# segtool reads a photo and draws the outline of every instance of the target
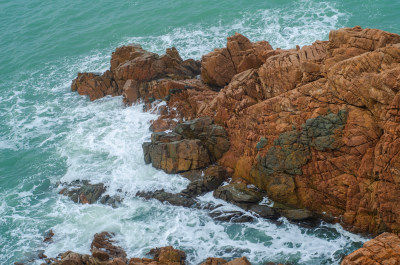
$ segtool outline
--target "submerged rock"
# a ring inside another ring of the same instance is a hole
[[[195,205],[196,204],[196,200],[184,194],[178,193],[177,194],[166,192],[163,190],[156,190],[158,191],[140,192],[136,193],[136,196],[141,197],[148,200],[149,199],[155,199],[160,201],[161,202],[167,202],[171,204],[171,205],[187,207],[191,207]]]
[[[87,204],[92,204],[98,201],[103,204],[108,204],[115,208],[123,200],[118,196],[114,196],[104,195],[106,189],[103,183],[94,184],[90,184],[87,180],[80,181],[79,179],[68,184],[63,182],[62,186],[67,186],[58,193],[70,198],[70,199],[76,203]]]
[[[81,181],[78,180],[66,185],[70,186],[63,189],[58,193],[67,196],[76,203],[88,204],[92,204],[96,202],[103,194],[106,190],[103,183],[95,184],[90,184],[87,180]]]

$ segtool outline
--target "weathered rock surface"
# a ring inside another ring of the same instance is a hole
[[[228,38],[227,48],[217,49],[210,53],[202,57],[201,66],[201,76],[204,82],[213,86],[222,87],[228,84],[234,75],[249,69],[256,68],[263,64],[268,56],[268,52],[273,50],[267,41],[252,43],[247,38],[240,34],[237,33],[233,36]]]
[[[197,138],[185,138],[182,134],[175,132],[182,137],[179,144],[169,141],[161,142],[155,165],[169,172],[177,172],[195,168],[214,160],[233,173],[233,180],[243,180],[265,191],[270,199],[293,208],[306,208],[317,215],[341,223],[352,231],[375,233],[400,231],[400,199],[398,195],[400,191],[400,136],[400,36],[379,30],[356,27],[335,30],[330,33],[328,41],[317,41],[311,45],[290,50],[272,49],[268,44],[251,43],[239,34],[229,39],[227,47],[202,56],[202,82],[222,88],[218,93],[198,80],[189,81],[190,73],[181,68],[184,64],[172,49],[167,59],[173,61],[170,73],[174,76],[159,75],[167,81],[158,80],[151,98],[164,97],[168,108],[152,126],[155,131],[170,129],[180,120],[192,120],[205,116],[211,116],[215,123],[225,128],[229,142],[228,150],[211,150],[222,145],[215,141],[210,145]],[[154,62],[162,60],[143,54],[138,57],[143,71],[130,71],[136,67],[117,59],[108,76],[96,80],[103,93],[114,93],[107,90],[108,83],[114,82],[120,90],[129,78],[138,82],[152,82],[155,75],[150,69]],[[194,151],[193,155],[175,156],[174,150],[182,145],[181,149]],[[145,148],[147,161],[151,160],[149,148]],[[188,82],[195,84],[192,89],[185,88]],[[135,97],[146,98],[147,93]],[[92,80],[96,78],[81,77]]]
[[[188,103],[188,99],[184,97],[168,102],[169,108],[175,108],[185,118],[193,118],[208,115],[226,128],[229,137],[230,148],[217,163],[234,171],[233,179],[243,179],[265,191],[270,199],[294,208],[305,208],[330,221],[338,221],[352,231],[375,233],[386,231],[400,232],[400,211],[398,206],[400,199],[397,195],[400,191],[400,155],[399,124],[400,94],[400,36],[379,30],[356,27],[331,31],[328,41],[318,41],[310,45],[291,50],[269,50],[263,64],[258,69],[249,69],[221,81],[220,86],[227,84],[220,92],[208,93],[202,98],[195,90],[189,93],[202,103]],[[210,53],[210,57],[222,56],[222,51]]]
[[[157,54],[146,51],[139,45],[133,44],[118,48],[113,52],[110,64],[111,64],[110,70],[107,70],[104,74],[86,73],[79,73],[77,78],[72,82],[71,89],[82,95],[87,95],[93,100],[109,95],[115,96],[124,94],[126,99],[125,103],[131,103],[144,96],[151,97],[151,94],[148,93],[149,87],[157,83],[157,79],[163,78],[177,80],[192,78],[196,76],[200,73],[200,63],[191,59],[183,61],[178,52],[175,48],[166,49],[166,54],[161,56]],[[155,82],[148,84],[151,81]]]
[[[377,264],[394,265],[400,264],[400,239],[397,235],[389,233],[384,233],[365,243],[362,248],[357,250],[345,257],[341,264],[342,265],[365,265],[369,264],[373,265]]]
[[[169,133],[161,132],[152,134],[151,141],[143,144],[144,157],[146,163],[151,163],[155,168],[162,169],[168,173],[175,173],[187,171],[206,167],[211,163],[222,157],[223,153],[229,149],[229,142],[224,128],[213,123],[212,119],[208,117],[204,117],[190,121],[181,123],[176,126],[173,132]]]

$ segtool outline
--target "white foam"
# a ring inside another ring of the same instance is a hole
[[[200,59],[202,55],[206,54],[214,49],[226,46],[226,37],[238,32],[244,35],[253,41],[267,40],[275,48],[279,47],[284,49],[293,48],[297,45],[308,45],[317,40],[327,39],[329,31],[343,26],[347,19],[348,15],[339,11],[332,2],[319,2],[308,0],[302,0],[300,1],[294,1],[278,8],[270,9],[262,9],[252,12],[242,12],[241,16],[227,24],[222,21],[213,26],[206,24],[198,24],[175,28],[163,35],[140,37],[132,37],[120,43],[120,45],[134,42],[140,44],[145,48],[161,54],[165,53],[165,49],[173,46],[177,48],[183,58],[191,58]]]

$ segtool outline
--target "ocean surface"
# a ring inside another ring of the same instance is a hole
[[[103,71],[108,68],[111,52],[118,46],[135,42],[154,52],[163,53],[167,47],[175,46],[184,58],[198,58],[215,48],[225,46],[227,36],[240,32],[254,41],[267,40],[275,47],[288,48],[327,39],[330,30],[346,26],[374,27],[400,34],[400,0],[297,1],[287,0],[229,0],[162,0],[106,0],[88,1],[0,0],[0,264],[6,265],[35,258],[41,249],[51,258],[66,250],[88,253],[94,233],[105,231],[115,232],[118,244],[126,250],[129,256],[144,257],[150,248],[171,245],[187,252],[189,264],[198,264],[210,255],[231,259],[245,255],[255,265],[269,261],[296,264],[338,264],[343,256],[360,247],[367,238],[344,231],[339,225],[323,224],[315,229],[301,228],[284,220],[279,226],[264,219],[251,224],[234,224],[215,222],[203,211],[165,205],[157,201],[145,201],[134,196],[137,191],[163,188],[169,191],[180,191],[189,182],[178,175],[168,175],[143,163],[141,143],[150,137],[149,122],[157,116],[142,112],[142,106],[123,107],[121,97],[107,97],[93,102],[70,91],[71,80],[81,71]],[[110,195],[118,194],[124,197],[123,205],[116,209],[101,204],[79,205],[58,194],[57,181],[68,182],[77,179],[106,183]],[[54,243],[43,244],[43,234],[50,229],[55,232]],[[201,200],[216,201],[211,194],[206,194]]]

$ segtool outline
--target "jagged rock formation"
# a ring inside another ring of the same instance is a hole
[[[148,69],[161,58],[145,60],[146,56],[137,57],[120,52],[110,71],[101,76],[80,76],[72,87],[86,94],[86,85],[100,94],[121,94],[126,83],[125,102],[129,104],[140,98],[149,104],[156,99],[166,100],[167,104],[152,125],[154,131],[173,129],[179,121],[208,116],[217,124],[225,128],[230,148],[214,158],[201,154],[211,154],[203,139],[186,138],[175,131],[161,141],[162,137],[157,140],[161,146],[173,145],[172,150],[185,150],[178,154],[162,151],[163,159],[155,159],[155,166],[170,172],[177,172],[204,166],[211,161],[216,161],[233,174],[233,181],[250,183],[265,191],[269,198],[285,206],[307,209],[329,221],[339,222],[352,231],[378,234],[385,231],[398,233],[400,229],[400,169],[400,35],[379,30],[354,27],[331,31],[328,41],[317,41],[311,45],[289,50],[273,49],[266,43],[252,43],[239,34],[229,38],[227,47],[202,56],[201,80],[189,78],[199,73],[194,67],[190,68],[172,50],[166,56],[175,63],[163,69],[174,69],[162,73]],[[181,158],[185,163],[160,164],[173,156],[176,162]],[[122,90],[106,90],[111,86]],[[186,153],[191,150],[195,152],[190,155]],[[155,76],[164,80],[154,80]]]
[[[399,123],[400,43],[399,35],[378,30],[355,27],[331,31],[328,41],[318,41],[309,46],[290,50],[277,50],[257,69],[249,69],[233,76],[229,84],[219,92],[189,90],[173,97],[168,102],[169,109],[175,108],[179,114],[170,113],[169,117],[187,118],[191,119],[207,115],[226,128],[230,142],[230,148],[218,162],[229,170],[234,171],[234,179],[243,179],[266,191],[268,196],[273,200],[289,206],[309,209],[329,221],[342,221],[343,225],[352,231],[378,233],[385,231],[399,232],[400,226],[399,197],[395,195],[400,191],[398,166],[400,145],[398,134]],[[160,120],[167,119],[164,115]]]
[[[365,243],[362,248],[357,250],[345,257],[341,264],[342,265],[355,265],[376,264],[395,265],[400,264],[400,239],[398,235],[388,233],[384,233]]]
[[[144,98],[147,91],[147,87],[151,84],[157,83],[157,79],[163,78],[171,80],[178,80],[192,78],[200,73],[200,63],[191,59],[183,61],[178,52],[175,48],[167,49],[165,55],[161,56],[157,54],[146,51],[139,45],[132,44],[118,48],[112,54],[110,70],[107,70],[104,74],[88,73],[79,73],[77,77],[72,83],[71,87],[73,91],[77,91],[80,95],[87,95],[93,100],[109,95],[115,96],[125,93],[127,99],[135,100],[140,97]]]

